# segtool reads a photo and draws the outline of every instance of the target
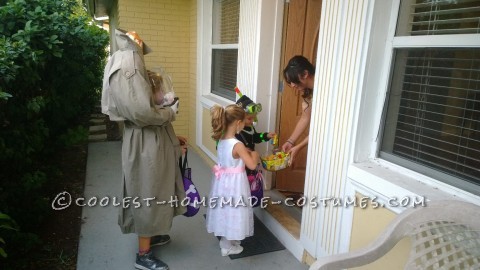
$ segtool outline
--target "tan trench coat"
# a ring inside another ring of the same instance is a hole
[[[123,198],[127,202],[126,207],[120,207],[119,224],[123,233],[135,233],[143,237],[148,237],[168,233],[172,224],[173,217],[184,213],[187,209],[181,206],[181,201],[186,197],[178,164],[181,153],[179,142],[170,123],[176,118],[173,110],[169,108],[154,110],[150,101],[151,88],[147,75],[143,57],[140,47],[120,31],[116,30],[116,37],[119,50],[113,54],[105,69],[102,96],[102,112],[107,113],[112,121],[125,121],[122,148],[123,190],[122,194]],[[178,207],[169,203],[176,195],[179,202]]]

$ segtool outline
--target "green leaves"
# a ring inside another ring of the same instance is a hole
[[[3,234],[8,232],[5,231],[10,230],[18,230],[17,227],[16,223],[7,215],[1,212],[0,211],[0,254],[3,258],[7,258],[7,254],[5,251],[3,247],[6,243],[2,236],[1,235],[5,235]]]
[[[41,108],[45,106],[45,101],[43,96],[38,96],[33,98],[27,102],[27,108],[31,111],[38,113],[40,112]]]
[[[0,100],[3,99],[3,100],[7,100],[7,99],[12,97],[12,95],[8,93],[0,91]]]
[[[47,180],[47,177],[45,173],[41,171],[36,171],[32,173],[27,173],[22,177],[22,181],[23,187],[27,192],[30,191],[34,191],[40,189]]]
[[[60,137],[60,139],[65,145],[70,146],[77,145],[84,142],[88,140],[88,137],[89,133],[88,129],[80,125],[78,126],[73,128],[69,128],[66,133],[62,134]]]
[[[25,243],[33,239],[32,231],[37,223],[45,217],[48,204],[44,198],[48,198],[46,184],[51,180],[54,169],[44,164],[50,159],[52,154],[66,145],[76,144],[85,140],[88,136],[88,129],[84,128],[81,124],[98,102],[108,45],[108,33],[91,24],[91,20],[79,13],[80,9],[78,0],[16,0],[0,1],[0,164],[7,164],[0,171],[0,207],[18,221],[23,231],[5,236],[4,231],[10,228],[2,223],[2,217],[0,213],[0,256],[6,255],[3,242],[8,242],[9,258],[14,262],[21,261],[23,252],[28,253]],[[28,197],[28,203],[17,199],[23,196]],[[16,237],[23,240],[11,240]]]
[[[17,227],[17,226],[13,220],[7,215],[1,212],[0,213],[0,229],[14,230],[18,230]],[[4,244],[4,241],[3,242]]]

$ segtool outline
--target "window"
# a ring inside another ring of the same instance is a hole
[[[408,168],[477,194],[480,184],[480,1],[470,0],[405,0],[401,1],[395,36],[393,40],[393,61],[391,72],[382,143],[380,150],[380,157]]]
[[[211,52],[211,93],[226,98],[235,102],[235,94],[234,89],[236,85],[239,26],[240,0],[214,0],[212,7],[212,29]]]

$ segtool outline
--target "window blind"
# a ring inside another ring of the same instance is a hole
[[[213,26],[212,37],[212,44],[238,44],[239,28],[240,0],[215,0],[213,3],[213,21],[212,28]]]
[[[403,0],[400,9],[399,18],[397,28],[396,36],[436,35],[449,34],[465,34],[480,33],[480,0]]]
[[[436,48],[425,49],[396,49],[394,71],[390,87],[390,93],[386,118],[384,137],[382,143],[381,151],[385,152],[474,183],[480,184],[480,49]]]
[[[235,49],[215,49],[212,53],[212,76],[211,80],[212,84],[212,93],[234,101],[235,99],[235,94],[234,89],[236,85],[237,69],[237,65],[238,51]]]
[[[215,94],[233,101],[235,101],[235,94],[234,89],[236,85],[238,49],[227,48],[222,46],[224,44],[238,44],[239,30],[240,0],[213,0],[212,23],[212,51],[211,84],[211,93]]]

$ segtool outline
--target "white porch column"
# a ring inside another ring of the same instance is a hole
[[[258,64],[259,53],[258,49],[259,45],[259,41],[257,37],[260,21],[260,12],[261,1],[241,0],[240,5],[239,39],[238,54],[237,85],[243,93],[251,98],[254,98],[253,94],[256,93],[256,79],[258,76]]]
[[[374,0],[323,0],[316,67],[316,72],[310,133],[305,188],[305,196],[309,199],[314,197],[321,198],[338,198],[343,200],[347,179],[345,171],[352,160],[355,120],[357,113],[356,100],[361,98],[361,94],[369,40],[369,32]],[[348,248],[341,240],[349,237],[350,229],[342,230],[342,226],[352,221],[342,219],[344,207],[325,207],[320,203],[316,210],[312,205],[306,204],[303,209],[301,233],[301,242],[310,254],[317,258],[325,255],[339,252]]]
[[[248,96],[253,100],[262,104],[263,110],[258,116],[258,125],[256,128],[259,132],[275,130],[280,62],[284,0],[241,0],[240,5],[239,41],[238,54],[237,84],[242,92]],[[268,145],[264,143],[256,146],[256,150],[261,154],[265,152]],[[267,188],[271,187],[271,177],[269,172],[267,178]]]

